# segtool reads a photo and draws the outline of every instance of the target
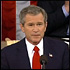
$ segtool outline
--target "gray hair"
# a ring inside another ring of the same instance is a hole
[[[21,22],[24,26],[25,20],[25,16],[28,14],[32,15],[36,15],[40,13],[42,13],[42,14],[44,18],[44,22],[48,21],[47,20],[47,12],[46,14],[45,10],[38,6],[33,5],[29,5],[28,7],[23,8],[20,12],[19,16],[20,20],[20,24]]]

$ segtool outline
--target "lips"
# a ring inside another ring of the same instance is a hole
[[[38,34],[34,35],[31,36],[41,36]]]

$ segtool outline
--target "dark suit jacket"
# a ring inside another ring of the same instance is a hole
[[[7,47],[6,46],[3,50],[2,48],[1,55],[1,69],[31,69],[31,68],[28,55],[27,48],[25,42],[25,37],[24,39],[17,43]],[[43,48],[44,52],[44,55],[46,55],[48,59],[48,63],[46,65],[46,69],[65,69],[69,68],[69,53],[67,44],[64,43],[64,42],[52,39],[53,38],[44,38],[44,46],[43,44],[44,48],[43,46],[44,50]],[[54,57],[50,57],[49,54],[52,54],[53,56]]]
[[[62,10],[62,6],[64,5],[65,1],[38,1],[38,4],[37,5],[41,7],[47,12],[48,16],[48,26],[46,30],[45,36],[59,37],[70,37],[68,36],[67,35],[67,31],[69,23],[69,16],[66,18]]]

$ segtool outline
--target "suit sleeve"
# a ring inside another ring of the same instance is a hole
[[[62,6],[58,7],[57,2],[52,1],[54,2],[44,1],[38,1],[38,4],[37,5],[41,7],[47,12],[48,16],[48,23],[47,32],[49,32],[49,33],[55,30],[55,29],[59,29],[58,28],[63,26],[65,23],[64,23],[66,19],[66,18],[62,10]],[[55,6],[52,5],[56,4],[55,5]]]

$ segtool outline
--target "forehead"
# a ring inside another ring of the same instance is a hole
[[[30,21],[34,20],[38,21],[39,20],[44,20],[44,18],[42,14],[43,13],[40,13],[36,15],[31,14],[27,14],[25,17],[25,21],[29,21],[32,20]]]

